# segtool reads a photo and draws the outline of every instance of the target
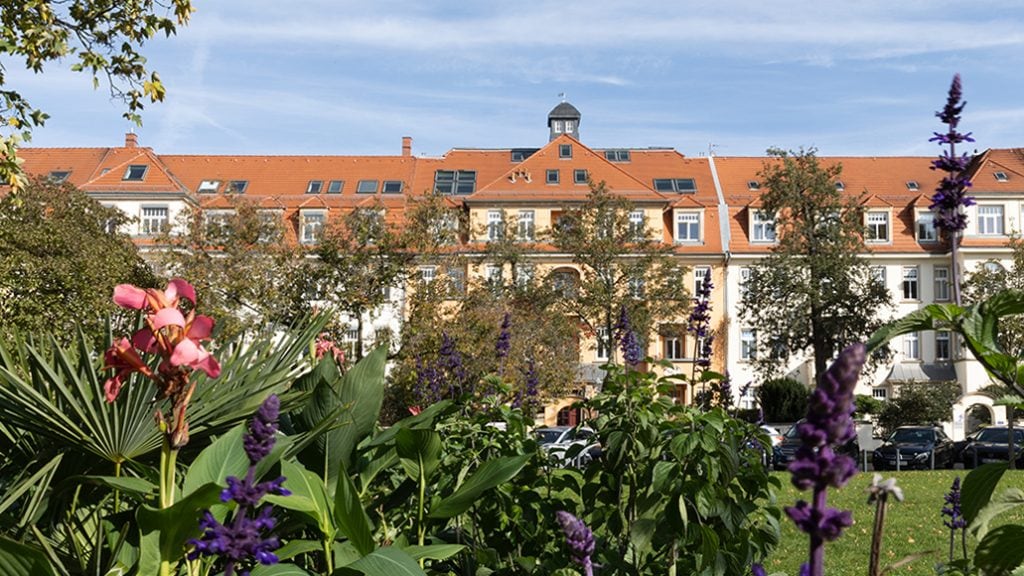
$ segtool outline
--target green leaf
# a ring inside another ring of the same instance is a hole
[[[282,561],[290,559],[299,555],[314,552],[319,552],[323,550],[322,542],[312,540],[292,539],[275,551],[275,555]]]
[[[978,545],[975,552],[975,563],[986,576],[999,576],[1011,574],[1015,569],[1024,564],[1024,526],[1014,525],[1004,525],[991,530]]]
[[[250,576],[310,576],[309,572],[306,571],[293,564],[278,564],[269,566],[259,565],[250,571]]]
[[[30,477],[12,486],[5,486],[6,491],[5,496],[0,502],[0,516],[24,494],[34,487],[39,487],[44,490],[48,486],[57,467],[63,458],[63,454],[58,454]]]
[[[348,576],[362,574],[369,576],[426,576],[415,560],[408,554],[400,549],[393,547],[379,549],[355,562],[335,571],[331,576]]]
[[[350,540],[361,555],[365,556],[373,551],[375,547],[370,520],[366,513],[360,500],[359,495],[343,464],[339,469],[338,480],[335,492],[334,511],[334,518],[340,532]]]
[[[220,502],[221,487],[215,484],[207,484],[198,488],[190,495],[168,508],[160,509],[142,505],[136,512],[136,518],[141,532],[138,574],[157,574],[161,561],[169,561],[173,564],[183,557],[187,540],[199,536],[200,530],[198,524],[204,510]]]
[[[479,498],[481,494],[515,477],[533,455],[526,454],[512,457],[502,457],[486,461],[451,495],[441,501],[430,510],[429,517],[434,518],[451,518],[466,511]]]
[[[421,546],[413,545],[404,548],[404,551],[417,561],[421,559],[444,560],[453,556],[464,550],[467,546],[459,544],[434,544]]]
[[[242,424],[233,428],[225,434],[221,436],[200,452],[188,469],[183,484],[182,495],[187,496],[203,485],[210,483],[226,486],[226,477],[233,476],[241,478],[247,473],[249,461],[243,447],[242,439],[246,426]]]
[[[7,576],[57,576],[43,551],[0,536],[0,574]]]
[[[657,523],[654,519],[646,518],[640,518],[633,522],[630,528],[630,541],[633,546],[635,552],[643,553],[649,547],[654,534],[658,527]]]
[[[1017,488],[1009,488],[991,499],[989,503],[981,509],[972,523],[970,524],[969,529],[979,541],[983,539],[988,531],[990,522],[998,515],[1024,504],[1024,491]]]
[[[961,491],[961,507],[964,518],[968,525],[972,524],[979,513],[990,500],[996,486],[1007,468],[1007,464],[1002,463],[984,464],[971,471],[964,479]]]
[[[425,481],[429,482],[440,463],[441,453],[441,442],[440,435],[434,430],[414,430],[402,429],[397,432],[395,446],[402,466],[409,478],[415,482],[419,483],[421,468]]]
[[[126,493],[133,494],[141,498],[143,498],[157,491],[157,486],[150,481],[140,478],[122,476],[122,477],[86,475],[88,476],[73,476],[66,479],[62,484],[69,486],[76,486],[83,483],[87,483],[105,486],[111,489]]]
[[[316,474],[306,469],[300,464],[285,460],[282,464],[282,473],[285,477],[284,487],[292,492],[290,496],[266,496],[267,501],[286,508],[306,513],[317,525],[324,536],[333,539],[336,529],[330,501],[323,480]]]
[[[397,434],[399,430],[406,429],[424,429],[431,428],[435,419],[452,406],[452,400],[442,400],[424,409],[418,414],[407,417],[397,422],[392,426],[382,431],[373,438],[368,444],[369,448],[389,443]]]

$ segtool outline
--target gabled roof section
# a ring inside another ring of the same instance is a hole
[[[893,203],[878,195],[874,194],[869,194],[862,200],[862,205],[866,207],[889,208],[895,207]]]
[[[167,192],[181,194],[189,194],[189,189],[174,176],[158,155],[148,148],[132,147],[108,148],[89,179],[78,186],[85,192],[98,193],[112,192],[119,193],[154,193]],[[137,173],[128,174],[135,171],[134,167],[145,166],[140,178]]]
[[[695,198],[691,196],[683,196],[671,204],[671,208],[702,208],[706,207],[706,204],[700,202]]]
[[[667,198],[604,157],[568,135],[562,135],[549,143],[527,159],[512,166],[496,179],[482,186],[478,184],[477,192],[466,197],[466,202],[481,201],[487,202],[502,201],[537,201],[546,202],[583,201],[590,192],[589,185],[575,183],[574,176],[576,170],[586,170],[591,182],[604,182],[611,192],[635,202],[667,202]],[[547,183],[548,170],[558,170],[558,183]],[[571,146],[571,158],[560,157],[560,146]]]
[[[1021,193],[1024,189],[1024,148],[1010,148],[1008,149],[989,149],[974,159],[968,169],[972,182],[971,191],[978,194],[1008,192]]]
[[[26,172],[43,176],[55,172],[68,172],[67,181],[79,188],[98,172],[97,168],[107,152],[108,148],[23,148],[18,150],[18,157],[24,161],[24,168]]]

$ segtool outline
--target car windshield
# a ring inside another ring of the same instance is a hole
[[[790,439],[794,439],[799,437],[798,427],[800,423],[799,422],[789,428],[784,435],[785,438]]]
[[[545,430],[540,430],[536,431],[536,436],[540,444],[548,444],[556,442],[562,434],[564,430],[550,429]]]
[[[981,442],[1005,444],[1008,443],[1009,431],[1006,429],[985,429],[978,434],[977,441]],[[1024,443],[1024,430],[1014,430],[1014,442],[1017,444]]]
[[[896,430],[888,440],[898,443],[927,443],[933,441],[933,432],[929,430],[917,429],[905,429],[901,430]]]

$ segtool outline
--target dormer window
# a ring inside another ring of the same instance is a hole
[[[323,180],[310,180],[307,186],[306,194],[320,194],[322,190],[323,184]]]
[[[48,176],[49,180],[54,183],[61,183],[66,181],[70,175],[70,171],[51,171]]]
[[[228,184],[226,192],[228,193],[241,194],[245,193],[247,189],[249,181],[245,180],[231,180]]]
[[[197,189],[197,193],[216,193],[219,188],[220,184],[220,180],[202,180]]]
[[[751,180],[747,182],[748,190],[759,190],[760,188],[760,183],[755,180]]]
[[[1001,171],[998,171],[994,173],[994,175],[995,179],[999,182],[1007,182],[1008,180],[1008,176],[1006,173]]]
[[[911,180],[906,182],[906,186],[909,191],[918,191],[919,189],[919,183],[916,181]]]
[[[695,180],[691,178],[677,178],[673,179],[654,179],[654,189],[659,192],[671,192],[683,194],[695,193],[696,189]]]
[[[122,179],[125,181],[143,181],[148,170],[148,165],[129,165],[124,174]]]

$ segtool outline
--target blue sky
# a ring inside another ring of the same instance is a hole
[[[161,153],[270,154],[399,154],[402,136],[412,136],[414,154],[439,155],[454,147],[538,147],[547,141],[546,115],[563,94],[582,112],[581,141],[593,147],[670,146],[689,156],[705,155],[712,144],[719,156],[762,155],[767,147],[817,147],[822,155],[933,155],[939,148],[928,141],[954,72],[962,73],[967,106],[961,128],[975,133],[978,148],[1024,146],[1024,7],[1018,0],[961,2],[940,0],[772,1],[722,0],[713,2],[580,0],[500,2],[484,1],[193,0],[197,10],[190,25],[173,38],[149,43],[144,50],[168,88],[166,102],[147,106],[139,141]],[[88,78],[52,67],[41,75],[11,69],[7,80],[52,116],[33,138],[32,146],[116,146],[130,127],[104,88],[93,91]]]

